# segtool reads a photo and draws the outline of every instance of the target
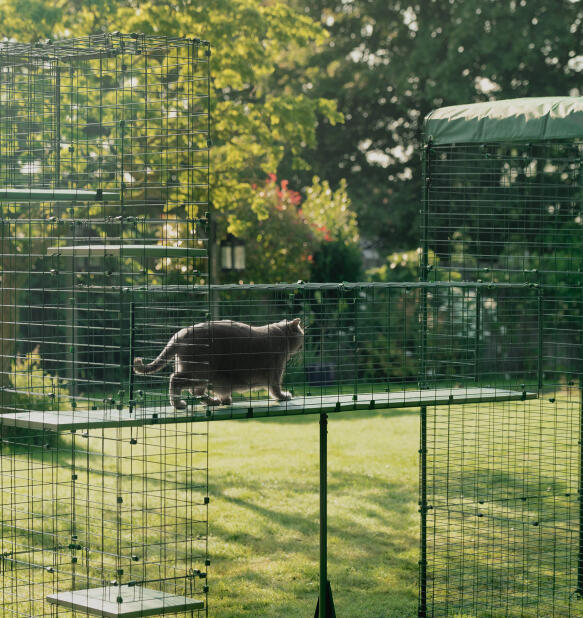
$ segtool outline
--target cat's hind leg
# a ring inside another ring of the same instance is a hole
[[[221,399],[213,397],[207,392],[207,387],[206,383],[202,383],[204,384],[199,384],[192,389],[193,394],[201,399],[205,404],[213,406],[219,405],[223,402]]]
[[[184,374],[178,373],[174,373],[170,376],[169,389],[169,396],[172,406],[176,409],[185,409],[187,405],[186,401],[181,398],[182,392],[183,390],[187,390],[191,385],[191,380]]]

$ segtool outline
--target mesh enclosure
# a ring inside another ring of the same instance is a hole
[[[426,258],[425,278],[430,281],[487,282],[497,291],[497,299],[484,290],[477,301],[482,317],[479,350],[504,350],[497,358],[482,356],[477,374],[502,386],[518,379],[540,395],[537,401],[443,408],[426,408],[422,424],[425,453],[421,477],[427,492],[422,501],[422,568],[420,615],[573,616],[582,613],[583,563],[581,528],[581,246],[581,144],[574,140],[566,142],[494,143],[444,145],[428,143],[424,151],[425,183],[422,235]],[[511,300],[503,288],[504,284],[523,284],[525,293]],[[502,295],[510,302],[496,309],[494,320],[487,315]]]
[[[208,451],[206,424],[157,424],[155,413],[139,419],[132,367],[134,348],[141,343],[138,326],[160,308],[155,318],[178,329],[186,290],[192,320],[205,320],[209,312],[207,251],[210,125],[209,100],[209,43],[195,39],[115,34],[42,44],[0,44],[0,251],[2,316],[0,322],[0,512],[1,516],[0,601],[5,616],[102,615],[207,615]]]
[[[421,407],[420,472],[421,553],[419,615],[576,616],[583,612],[583,529],[581,455],[581,145],[576,140],[446,145],[428,143],[424,155],[425,181],[420,282],[214,286],[210,280],[209,162],[210,132],[210,44],[196,39],[114,34],[36,45],[0,44],[0,559],[0,603],[6,616],[93,615],[208,615],[208,421],[320,413],[321,453],[325,462],[325,414],[358,409]],[[321,551],[321,592],[326,586],[324,533]],[[321,495],[321,520],[326,521],[325,488]]]

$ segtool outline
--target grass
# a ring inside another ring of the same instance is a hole
[[[313,615],[318,595],[319,523],[319,467],[318,416],[278,420],[238,421],[211,424],[211,477],[210,546],[213,560],[210,572],[210,614],[221,618],[245,616],[277,617]],[[328,440],[329,514],[329,573],[338,615],[366,617],[415,616],[417,603],[418,520],[418,417],[415,411],[397,411],[381,413],[343,413],[330,416]]]

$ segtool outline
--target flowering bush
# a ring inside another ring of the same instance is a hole
[[[276,175],[271,173],[262,185],[252,185],[254,194],[247,208],[239,207],[236,214],[231,216],[227,231],[246,241],[246,267],[244,273],[222,273],[221,281],[237,281],[242,274],[247,282],[264,283],[268,282],[308,280],[352,280],[361,272],[356,217],[351,208],[344,181],[336,192],[332,192],[327,182],[315,177],[312,186],[306,188],[306,197],[303,202],[300,193],[291,189],[287,180],[278,181]]]
[[[241,207],[237,209],[237,217],[230,220],[228,230],[246,242],[246,267],[244,273],[221,273],[221,281],[237,281],[243,275],[245,282],[266,283],[282,281],[294,282],[300,279],[308,279],[310,271],[310,257],[314,252],[317,240],[311,226],[307,224],[298,208],[302,198],[299,193],[290,189],[286,180],[279,182],[275,174],[270,174],[262,186],[254,185],[255,195],[247,208]]]

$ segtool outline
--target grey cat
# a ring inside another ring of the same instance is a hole
[[[183,390],[200,397],[211,405],[228,404],[232,402],[232,392],[266,387],[273,398],[282,401],[290,400],[293,395],[280,389],[287,359],[302,348],[304,335],[299,318],[256,327],[244,323],[226,320],[201,323],[187,327],[175,333],[155,360],[145,365],[141,358],[134,358],[133,371],[138,374],[149,374],[159,371],[174,358],[175,363],[174,372],[170,377],[169,392],[171,405],[178,409],[185,409],[187,404],[181,397]],[[206,394],[211,389],[217,397]]]

